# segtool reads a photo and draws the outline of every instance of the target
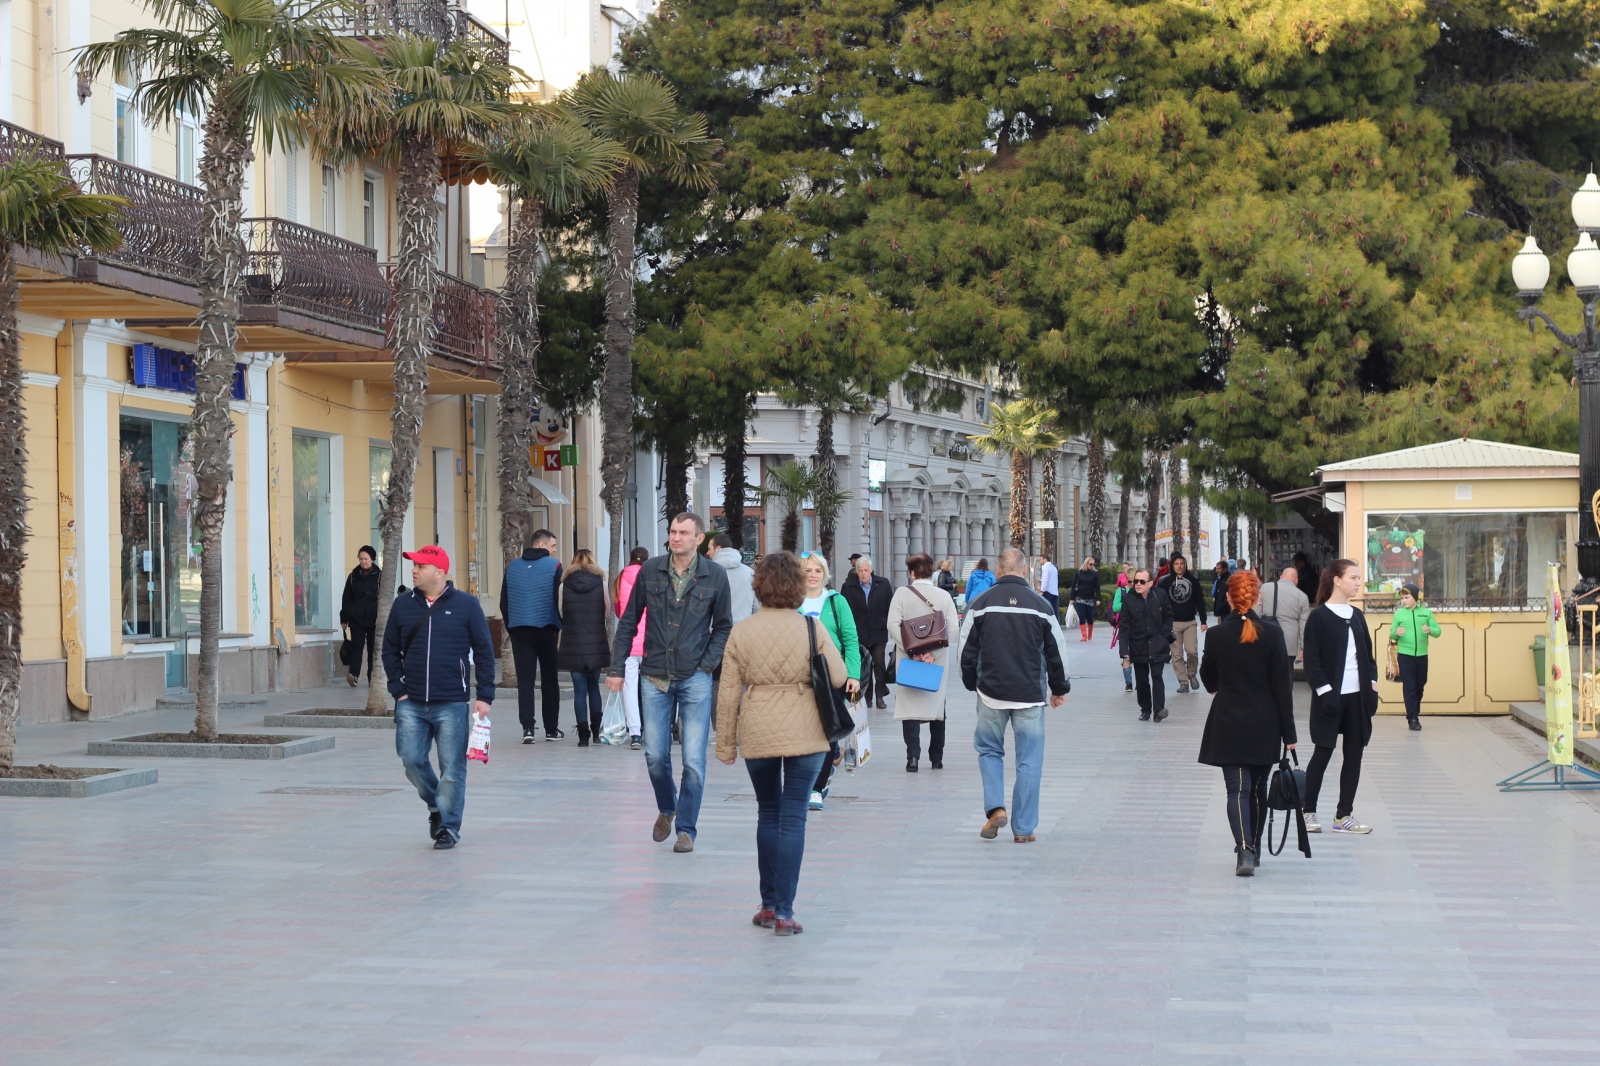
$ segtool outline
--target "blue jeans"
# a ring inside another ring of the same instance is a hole
[[[604,706],[601,698],[600,685],[601,672],[597,670],[590,672],[569,671],[574,690],[575,717],[580,736],[588,734],[591,724],[591,716],[598,718],[602,715]]]
[[[702,798],[710,724],[711,675],[697,670],[691,677],[670,683],[666,692],[662,692],[648,679],[643,680],[641,705],[645,760],[660,814],[676,814],[676,831],[697,838],[696,822]],[[683,766],[681,784],[675,791],[671,753],[674,711],[679,718]]]
[[[421,702],[408,698],[398,702],[396,709],[395,744],[407,776],[431,811],[441,814],[442,829],[459,840],[463,811],[467,769],[467,746],[469,735],[469,704],[465,702]],[[438,751],[439,775],[435,774],[429,754],[436,743]]]
[[[772,910],[777,918],[792,919],[794,902],[804,850],[809,794],[827,755],[826,751],[807,755],[746,759],[746,766],[758,803],[757,841],[761,907]]]
[[[1039,796],[1045,735],[1045,708],[1041,706],[1019,709],[998,709],[988,706],[980,696],[978,700],[974,747],[978,753],[986,816],[998,808],[1007,807],[1014,836],[1034,835],[1039,817]],[[1016,774],[1010,807],[1005,802],[1004,784],[1005,728],[1008,720],[1013,728],[1016,750]]]

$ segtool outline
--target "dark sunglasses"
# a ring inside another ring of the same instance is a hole
[[[1134,578],[1132,583],[1136,585],[1146,585],[1151,583],[1150,579],[1142,579]]]

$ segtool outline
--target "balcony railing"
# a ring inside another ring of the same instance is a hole
[[[452,7],[453,24],[452,29],[455,38],[475,43],[481,46],[503,63],[510,63],[510,50],[508,38],[492,28],[463,7]]]
[[[62,143],[35,133],[19,126],[0,120],[0,164],[9,163],[16,159],[30,157],[60,161],[64,159],[64,147]]]
[[[98,254],[93,258],[187,284],[198,285],[204,224],[200,189],[174,179],[97,155],[66,155],[72,176],[85,192],[122,196],[128,201],[118,219],[124,242],[114,251]]]
[[[377,331],[383,331],[391,294],[373,249],[281,218],[245,219],[248,260],[245,282],[246,298],[342,324]]]
[[[377,37],[387,31],[400,30],[442,42],[461,39],[477,43],[487,48],[502,62],[509,62],[509,43],[507,38],[478,19],[465,9],[442,0],[362,0],[341,17],[336,29],[347,35],[365,38]]]
[[[493,348],[495,317],[495,294],[442,271],[436,271],[437,287],[433,307],[433,318],[435,329],[435,353],[440,356],[486,369],[494,369]],[[385,271],[392,286],[395,264],[385,264]]]

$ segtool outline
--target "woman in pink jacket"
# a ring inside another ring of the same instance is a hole
[[[643,654],[646,628],[647,612],[642,612],[637,630],[626,663],[623,696],[631,749],[638,750],[642,747],[639,679],[639,669]],[[648,549],[637,547],[631,551],[628,563],[620,572],[612,600],[616,614],[620,619],[644,563],[649,557]]]

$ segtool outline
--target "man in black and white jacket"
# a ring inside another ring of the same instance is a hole
[[[1019,549],[1007,548],[998,556],[996,583],[970,604],[960,633],[962,684],[978,696],[975,742],[983,785],[986,821],[979,835],[992,840],[1010,821],[1016,843],[1035,841],[1045,731],[1044,706],[1060,707],[1070,687],[1066,671],[1066,644],[1056,614],[1044,598],[1028,586],[1026,558]],[[1016,776],[1009,813],[1004,804],[1004,735],[1007,722],[1012,726],[1016,749]]]

